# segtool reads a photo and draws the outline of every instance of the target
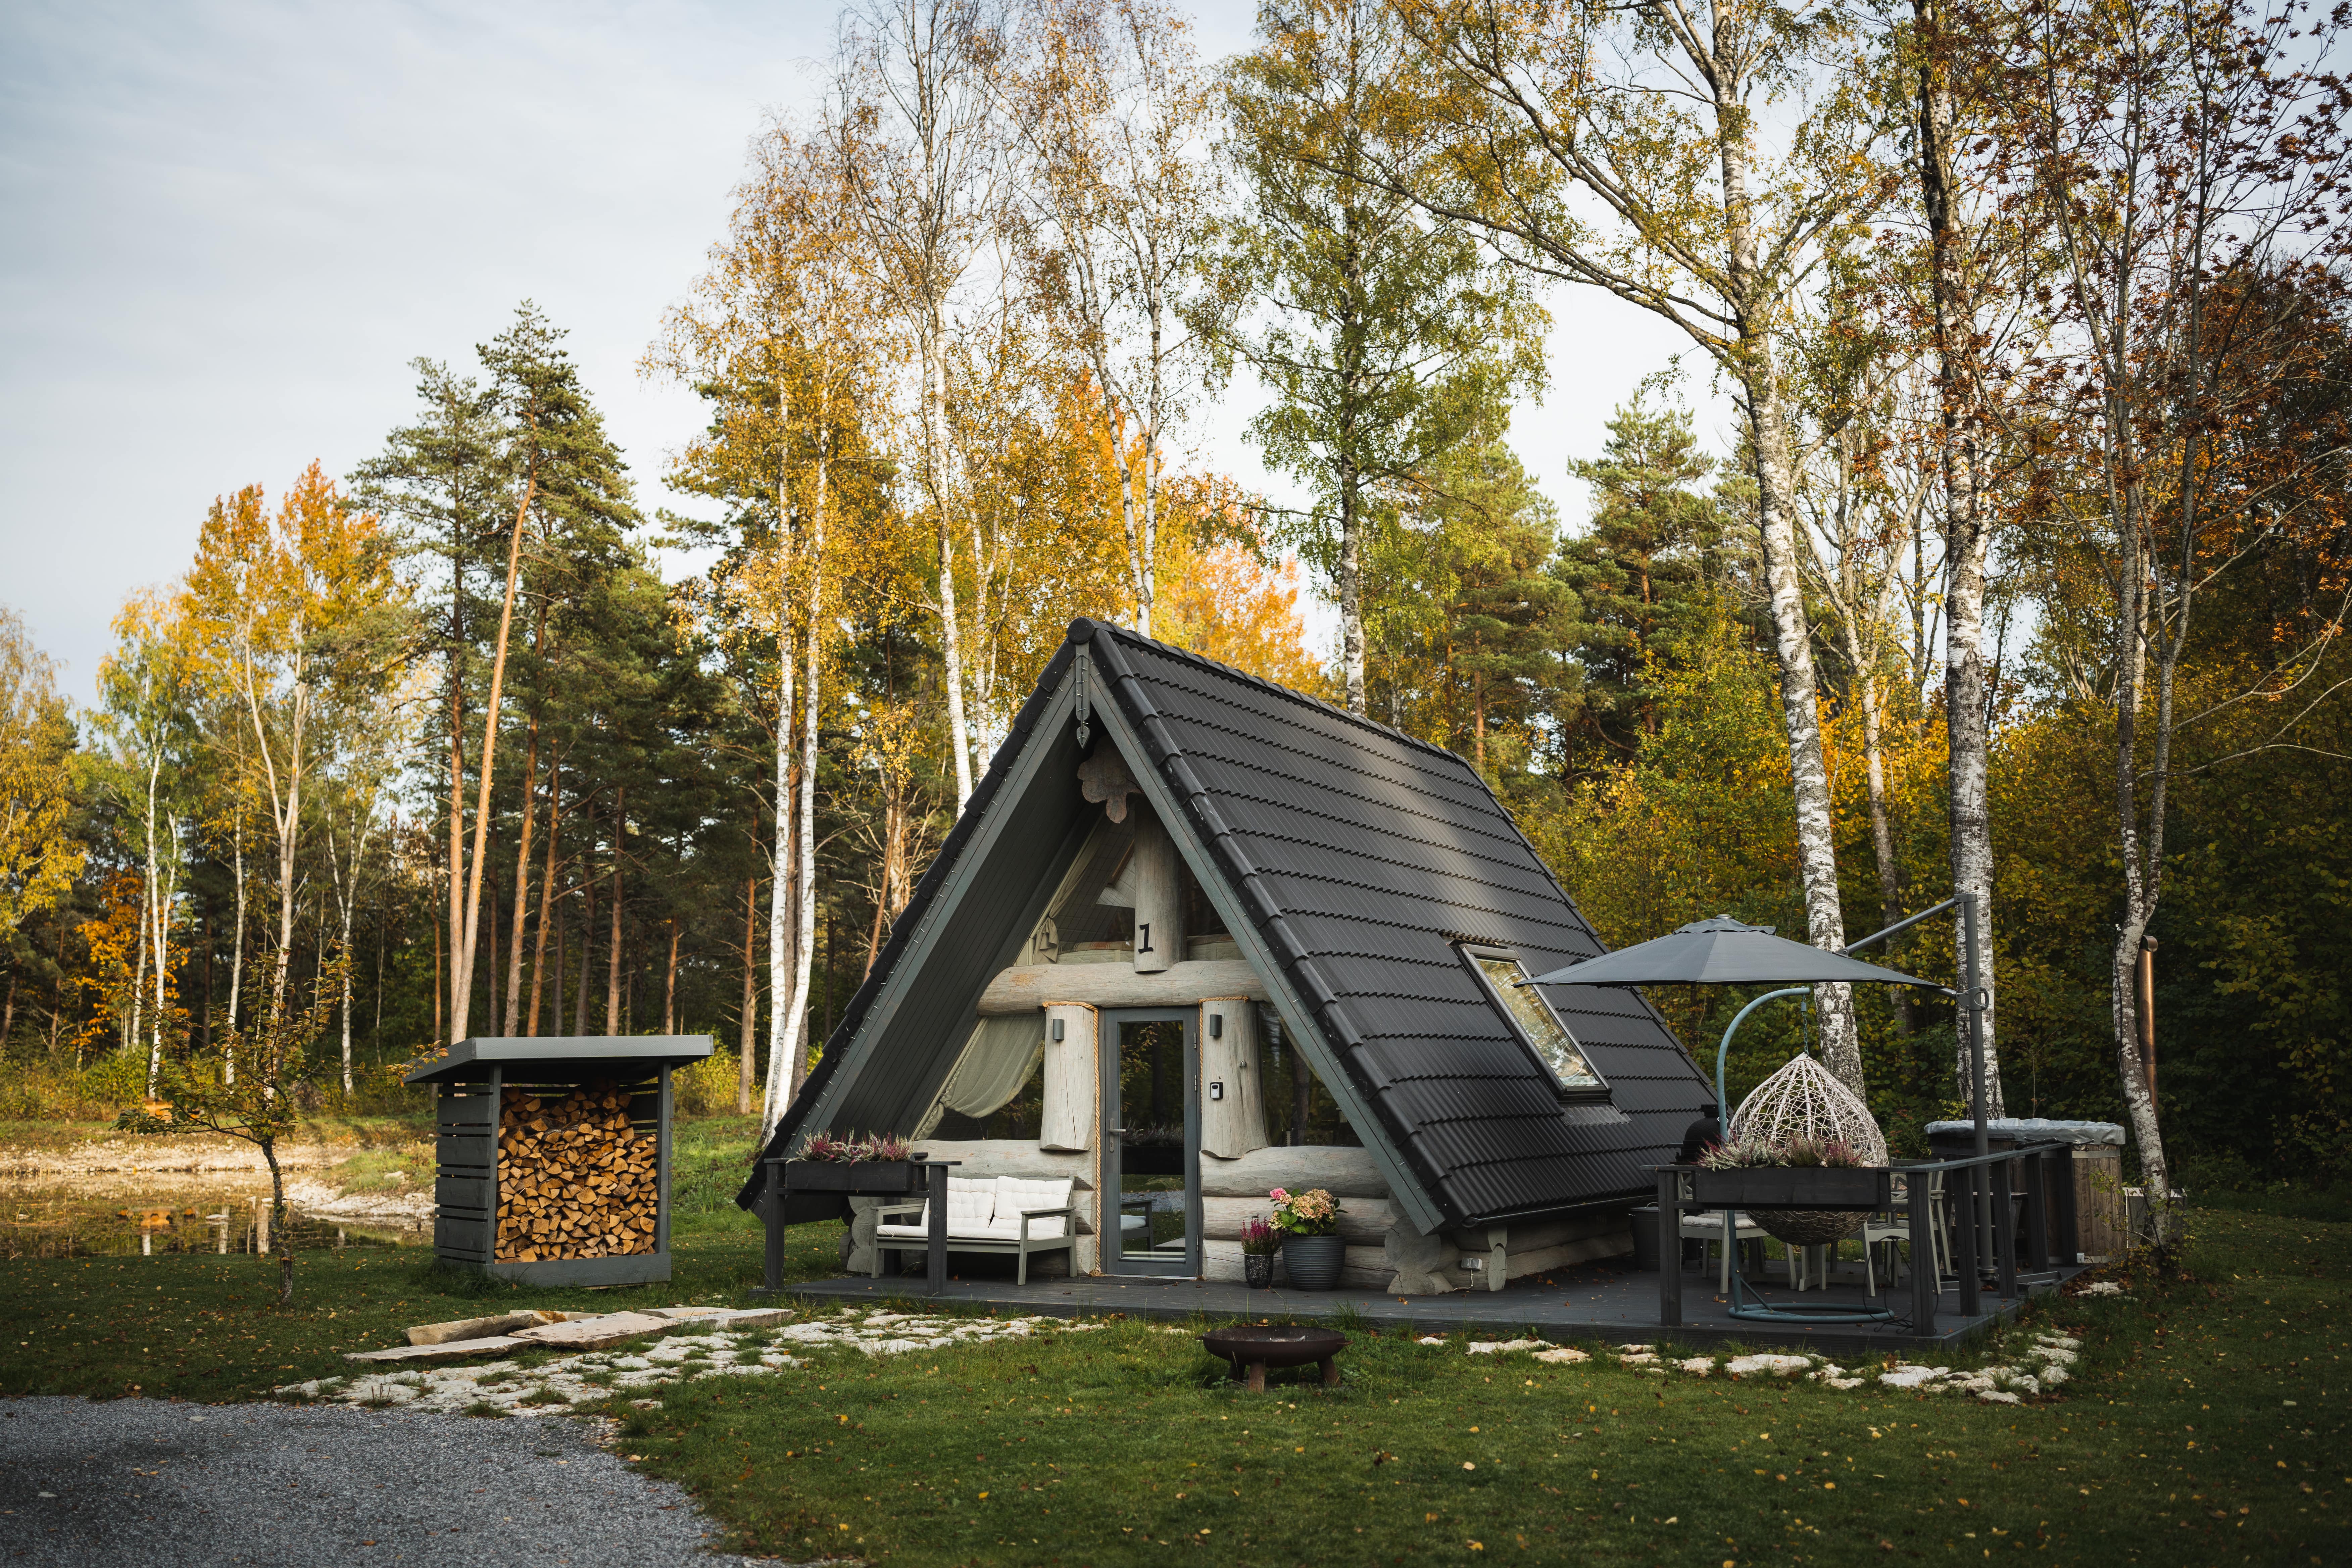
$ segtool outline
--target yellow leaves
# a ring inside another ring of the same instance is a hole
[[[397,604],[402,594],[377,515],[352,511],[315,461],[283,496],[274,518],[266,511],[263,488],[253,484],[212,505],[200,533],[197,552],[174,608],[184,618],[191,649],[207,671],[240,685],[258,664],[289,664],[335,658],[344,635],[366,614]]]
[[[9,931],[27,914],[53,906],[81,871],[84,855],[68,831],[73,736],[64,700],[55,692],[51,663],[33,645],[20,616],[0,605],[0,936]]]

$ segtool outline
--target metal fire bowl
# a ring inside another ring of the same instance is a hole
[[[1209,1352],[1228,1361],[1237,1369],[1254,1363],[1272,1370],[1323,1362],[1349,1344],[1348,1337],[1332,1330],[1301,1326],[1244,1326],[1221,1329],[1199,1337]]]

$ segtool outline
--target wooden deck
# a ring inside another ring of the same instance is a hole
[[[1658,1276],[1604,1263],[1515,1281],[1502,1291],[1474,1290],[1407,1298],[1358,1290],[1251,1289],[1236,1283],[1107,1276],[1037,1280],[1019,1288],[1008,1278],[951,1277],[939,1296],[927,1295],[922,1279],[840,1278],[787,1286],[784,1292],[826,1301],[937,1302],[1003,1311],[1075,1316],[1116,1312],[1160,1319],[1324,1321],[1351,1312],[1365,1321],[1438,1332],[1459,1331],[1498,1338],[1528,1337],[1565,1343],[1596,1339],[1611,1343],[1666,1342],[1701,1347],[1718,1344],[1803,1349],[1841,1356],[1891,1351],[1909,1354],[1950,1347],[2019,1311],[2022,1300],[2001,1300],[1988,1287],[1978,1316],[1963,1320],[1957,1290],[1944,1292],[1932,1336],[1917,1336],[1901,1319],[1875,1324],[1803,1325],[1734,1320],[1712,1273],[1685,1272],[1683,1324],[1670,1331],[1660,1328]],[[1787,1307],[1867,1305],[1859,1283],[1795,1293],[1776,1279],[1752,1280],[1748,1298]],[[1882,1289],[1877,1301],[1903,1312],[1910,1296]],[[2057,1271],[2061,1280],[2081,1271],[2072,1268]]]

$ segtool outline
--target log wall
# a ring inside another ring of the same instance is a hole
[[[1240,959],[1187,959],[1156,973],[1139,973],[1124,963],[1058,963],[1012,966],[999,972],[983,991],[976,1008],[981,1016],[1003,1016],[1031,1012],[1055,1002],[1084,1003],[1098,1007],[1189,1007],[1198,1005],[1203,997],[1244,997],[1264,1001],[1268,994],[1249,962]]]

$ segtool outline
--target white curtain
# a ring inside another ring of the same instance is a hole
[[[929,1138],[949,1110],[975,1120],[985,1117],[1015,1099],[1035,1071],[1043,1054],[1045,1027],[1043,1013],[980,1019],[937,1099],[917,1127],[914,1138]]]

